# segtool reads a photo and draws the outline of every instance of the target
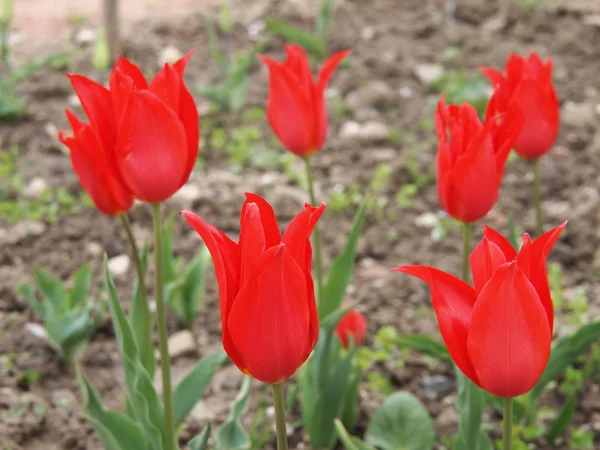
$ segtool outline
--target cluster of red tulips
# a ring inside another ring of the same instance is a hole
[[[525,233],[519,252],[498,232],[486,227],[484,237],[468,257],[471,224],[483,218],[496,203],[509,154],[513,148],[522,157],[533,161],[539,183],[538,159],[551,149],[558,133],[558,103],[551,79],[552,65],[533,53],[527,58],[511,54],[504,72],[489,68],[482,69],[494,89],[483,122],[472,105],[446,105],[442,97],[435,114],[438,140],[437,185],[440,204],[450,216],[465,224],[465,250],[462,280],[434,268],[413,265],[396,268],[428,282],[442,337],[456,365],[473,384],[505,400],[529,392],[541,375],[550,355],[554,316],[545,261],[565,224],[543,234],[538,195],[538,236],[534,241]],[[275,213],[266,200],[254,194],[247,194],[240,215],[240,233],[238,243],[188,210],[182,212],[185,221],[198,233],[212,255],[219,289],[223,348],[242,372],[278,388],[311,356],[320,334],[317,300],[322,301],[322,273],[317,223],[326,207],[306,205],[281,235]],[[90,123],[82,122],[72,111],[66,111],[74,135],[61,132],[59,138],[69,148],[73,167],[100,212],[114,216],[126,214],[136,199],[153,205],[158,246],[161,231],[159,204],[172,196],[188,179],[196,161],[199,143],[198,113],[195,102],[182,79],[191,52],[175,64],[166,64],[149,83],[137,67],[122,57],[115,65],[107,88],[81,75],[68,75]],[[287,60],[282,63],[260,56],[269,71],[269,94],[266,110],[271,127],[285,148],[305,160],[310,170],[310,157],[323,148],[328,128],[324,92],[337,66],[349,52],[339,52],[325,62],[315,83],[306,54],[299,46],[287,46]],[[353,309],[338,324],[336,332],[344,349],[361,343],[366,333],[366,318]],[[156,291],[161,352],[165,351],[166,333],[159,272],[157,271]],[[161,358],[166,421],[173,421],[169,414],[170,377],[168,357]],[[317,290],[313,281],[311,234],[315,234]],[[278,428],[278,447],[286,448],[285,429]],[[312,204],[317,204],[310,177]],[[474,285],[469,285],[469,265]]]

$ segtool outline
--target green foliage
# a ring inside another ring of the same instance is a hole
[[[9,151],[0,154],[0,220],[13,225],[24,219],[36,221],[46,220],[50,223],[55,223],[63,215],[76,213],[87,207],[93,206],[92,201],[84,191],[76,195],[71,194],[64,188],[48,189],[36,196],[26,196],[23,192],[24,187],[22,178],[19,172],[19,148],[15,145],[11,145]],[[2,102],[0,93],[0,103]]]
[[[99,72],[103,72],[109,69],[110,63],[110,55],[109,51],[108,42],[106,36],[105,30],[101,28],[98,30],[97,35],[93,57],[92,64],[95,70]]]
[[[70,64],[70,55],[66,53],[57,53],[52,55],[35,59],[26,63],[16,71],[12,72],[7,70],[0,78],[0,120],[13,120],[22,115],[25,111],[26,101],[15,92],[16,87],[22,82],[30,77],[33,73],[42,68],[49,66],[64,69]],[[8,50],[6,50],[6,65],[8,60]],[[0,24],[0,33],[4,26]]]
[[[240,421],[241,416],[248,411],[249,403],[249,395],[250,377],[245,377],[239,392],[230,411],[227,419],[218,429],[215,434],[215,450],[241,450],[250,449],[250,440]]]
[[[164,297],[169,306],[188,328],[192,327],[198,313],[204,295],[207,271],[210,266],[210,255],[207,249],[203,244],[198,252],[186,266],[181,259],[174,254],[172,246],[173,233],[176,216],[171,216],[167,221],[164,231],[163,245]]]
[[[412,450],[429,450],[433,448],[435,437],[432,420],[423,404],[418,399],[408,392],[397,392],[386,398],[374,413],[368,426],[365,435],[366,442],[383,450],[395,450],[399,449]]]
[[[568,447],[571,450],[592,450],[595,448],[594,443],[594,433],[590,430],[586,430],[582,428],[578,428],[573,431],[571,436],[569,440]]]
[[[426,335],[414,334],[412,335],[403,335],[398,338],[398,342],[402,347],[411,349],[423,354],[434,358],[449,365],[452,365],[452,359],[445,345],[441,342],[437,341]]]
[[[13,16],[13,0],[3,0],[2,11],[0,18],[0,60],[4,66],[5,71],[10,71],[9,51],[8,40],[8,35]]]
[[[306,31],[289,23],[283,21],[272,19],[267,19],[267,29],[273,34],[289,42],[298,44],[313,56],[322,61],[326,59],[328,52],[328,41],[333,25],[333,0],[322,0],[320,8],[315,20],[312,31]]]
[[[96,307],[95,300],[90,294],[90,288],[92,269],[90,265],[82,265],[74,275],[72,288],[68,289],[59,278],[54,277],[41,268],[36,271],[34,285],[22,284],[17,287],[17,292],[24,296],[29,306],[42,318],[48,341],[57,351],[66,363],[72,364],[77,361],[83,354],[89,339],[102,320],[105,309],[102,303]]]
[[[445,93],[446,97],[446,103],[451,104],[455,104],[468,103],[475,107],[481,117],[485,112],[489,97],[489,85],[483,75],[478,72],[459,70],[448,70],[443,72],[442,76],[430,84],[429,88],[437,93]]]
[[[336,431],[341,442],[346,450],[375,450],[375,448],[368,444],[350,435],[349,434],[342,423],[338,418],[334,420]]]
[[[197,93],[209,99],[220,111],[240,111],[246,104],[246,95],[249,84],[250,72],[256,62],[258,53],[262,52],[268,43],[268,40],[263,40],[250,51],[237,53],[228,57],[221,49],[221,45],[215,25],[209,18],[205,16],[205,26],[209,40],[209,45],[212,57],[219,67],[221,73],[220,82],[210,85],[200,84],[196,86]],[[221,9],[220,27],[223,32],[230,34],[232,25],[230,14]]]
[[[200,435],[196,436],[193,440],[189,442],[189,446],[190,450],[208,450],[208,442],[212,429],[211,423],[208,423],[205,428]]]

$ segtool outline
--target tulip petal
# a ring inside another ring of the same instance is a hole
[[[545,368],[550,354],[551,334],[544,308],[535,289],[516,262],[512,262],[499,267],[488,283],[483,289],[473,309],[471,327],[467,343],[468,353],[482,388],[496,396],[508,398],[525,394],[535,385]]]
[[[74,137],[66,137],[64,131],[59,132],[59,140],[70,149],[70,156],[73,168],[79,179],[85,191],[89,194],[97,208],[103,213],[112,216],[121,214],[129,210],[133,203],[133,198],[121,188],[111,175],[106,162],[102,145],[89,124],[82,123],[73,112],[66,110],[66,114],[74,133]]]
[[[479,295],[484,286],[491,278],[498,267],[507,262],[505,256],[500,248],[493,242],[484,236],[484,237],[470,255],[470,262],[476,294]]]
[[[238,247],[240,266],[240,285],[244,285],[251,273],[251,269],[253,264],[256,260],[266,249],[265,240],[265,234],[261,220],[259,208],[256,203],[244,204],[240,221],[240,235]]]
[[[329,83],[331,77],[338,66],[345,57],[351,53],[351,50],[343,50],[345,51],[340,51],[330,56],[325,62],[320,70],[316,86],[316,90],[322,95],[327,87]]]
[[[416,277],[427,283],[430,287],[432,299],[432,305],[437,318],[441,334],[453,360],[465,375],[475,383],[480,384],[467,352],[467,341],[471,324],[471,316],[476,299],[475,290],[466,283],[455,277],[437,269],[425,266],[401,266],[393,269]]]
[[[298,78],[289,69],[277,62],[260,54],[259,56],[269,70],[269,93],[267,103],[267,116],[273,130],[286,149],[300,156],[316,151],[317,130],[315,129],[314,108],[306,94],[298,86]]]
[[[130,78],[133,83],[133,86],[138,89],[148,89],[148,84],[146,79],[141,70],[134,64],[128,59],[123,57],[119,57],[113,69],[113,70],[118,69],[125,75]]]
[[[285,48],[287,56],[284,65],[293,74],[298,78],[302,91],[309,95],[310,95],[309,101],[313,104],[314,98],[312,97],[314,85],[310,66],[307,54],[298,44],[286,44]]]
[[[495,127],[492,133],[494,146],[496,157],[496,166],[499,181],[503,178],[506,162],[513,148],[518,137],[523,129],[525,122],[524,116],[519,106],[516,103],[511,106],[506,114],[502,117],[499,125]]]
[[[309,239],[318,221],[325,209],[325,204],[323,203],[318,207],[313,207],[309,204],[305,204],[305,209],[296,215],[289,224],[284,233],[281,241],[286,245],[289,252],[300,266],[303,267],[307,245],[310,246]]]
[[[186,223],[196,231],[206,246],[210,253],[213,260],[219,290],[220,302],[220,310],[222,326],[222,334],[223,346],[226,352],[236,365],[240,366],[240,360],[234,345],[231,340],[227,326],[227,317],[228,317],[239,287],[239,277],[237,259],[237,244],[222,232],[218,230],[212,225],[205,222],[196,215],[190,211],[181,211]]]
[[[67,74],[75,91],[88,118],[91,126],[101,141],[106,151],[110,150],[114,147],[116,140],[116,125],[113,117],[111,95],[109,91],[103,86],[81,75]]]
[[[502,72],[496,68],[488,67],[480,67],[479,69],[482,74],[489,80],[495,90],[497,86],[498,86],[505,82],[504,76]]]
[[[180,106],[180,91],[182,83],[182,78],[178,71],[168,64],[165,64],[157,73],[150,83],[149,90],[159,98],[178,115]]]
[[[241,369],[260,381],[268,383],[279,383],[292,376],[304,362],[305,349],[310,325],[310,319],[304,274],[283,244],[269,249],[255,262],[248,282],[242,287],[232,307],[227,324],[232,340],[241,358]]]
[[[265,243],[266,249],[281,243],[281,236],[278,223],[272,207],[265,199],[256,194],[245,192],[246,200],[242,208],[241,218],[245,215],[245,210],[248,204],[256,204],[260,214],[260,220],[264,231]]]
[[[484,235],[487,239],[495,244],[503,253],[505,257],[506,261],[510,261],[514,260],[517,255],[516,251],[510,242],[502,235],[495,230],[488,226],[484,226]]]
[[[155,95],[148,91],[133,91],[122,117],[117,148],[117,161],[121,175],[128,188],[137,198],[150,203],[158,203],[172,196],[181,187],[181,180],[187,164],[187,146],[185,130],[175,113]]]

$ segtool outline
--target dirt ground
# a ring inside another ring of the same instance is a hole
[[[415,162],[422,173],[432,170],[435,156],[435,131],[431,129],[432,106],[440,94],[432,94],[419,75],[429,65],[475,70],[482,65],[501,67],[510,51],[526,53],[532,50],[553,58],[555,83],[561,103],[562,126],[556,148],[541,160],[546,230],[568,219],[569,225],[549,258],[561,264],[565,297],[582,289],[589,300],[588,319],[600,316],[600,219],[599,215],[600,153],[600,7],[596,1],[537,2],[543,6],[529,11],[506,1],[459,0],[450,21],[440,0],[370,0],[338,1],[330,51],[354,48],[348,64],[340,68],[333,79],[331,94],[343,99],[344,114],[331,104],[329,137],[325,149],[314,157],[318,196],[325,201],[357,184],[366,190],[378,165],[391,167],[390,179],[377,194],[390,200],[381,210],[370,211],[359,247],[356,276],[348,295],[369,318],[369,340],[381,326],[392,325],[401,333],[423,333],[439,337],[426,285],[388,269],[401,264],[422,263],[459,273],[461,241],[457,230],[451,229],[444,239],[432,239],[433,220],[441,214],[433,179],[420,190],[411,203],[402,208],[395,199],[402,186],[412,181],[409,166]],[[28,331],[27,324],[40,321],[14,291],[19,283],[30,280],[35,267],[42,266],[67,280],[83,262],[94,261],[96,290],[101,286],[100,268],[103,250],[111,257],[129,252],[120,223],[89,208],[80,213],[62,217],[55,223],[5,223],[0,217],[0,354],[10,355],[11,367],[0,367],[0,436],[11,450],[101,450],[100,444],[80,412],[80,393],[72,370],[61,365],[52,350]],[[203,126],[202,168],[193,174],[185,193],[168,202],[168,210],[190,209],[232,235],[239,233],[239,211],[245,191],[257,192],[272,202],[283,227],[301,207],[307,196],[293,178],[258,163],[233,172],[226,154],[208,146],[207,131]],[[74,194],[81,189],[56,139],[54,130],[67,126],[62,110],[68,105],[79,110],[63,72],[49,68],[37,73],[19,89],[29,99],[26,117],[14,123],[0,123],[0,151],[7,152],[11,143],[19,146],[18,158],[25,185],[38,176],[52,189],[65,187]],[[190,11],[180,16],[153,14],[125,28],[124,53],[150,73],[157,69],[166,45],[183,52],[195,47],[186,77],[190,85],[217,81],[220,75],[209,53],[204,23],[196,2],[181,1]],[[455,393],[450,369],[411,354],[403,366],[381,363],[376,369],[398,389],[410,390],[424,402],[433,416],[438,437],[456,433]],[[92,340],[81,365],[108,407],[121,407],[124,384],[113,331],[108,318]],[[531,192],[532,170],[526,161],[510,160],[498,204],[484,222],[506,233],[509,215],[525,230],[533,233],[534,221]],[[246,50],[252,43],[248,30],[257,30],[265,17],[280,17],[309,28],[314,8],[313,2],[259,0],[234,3],[235,27],[227,46]],[[182,444],[202,429],[206,420],[223,421],[241,380],[241,373],[229,366],[216,375],[201,405],[182,432]],[[211,275],[205,302],[194,328],[200,356],[219,348],[220,331],[216,283]],[[329,212],[322,218],[326,265],[341,250],[350,227],[353,208]],[[600,449],[600,393],[596,383],[589,381],[582,392],[573,425],[591,430]],[[46,46],[76,51],[73,71],[102,80],[107,78],[92,71],[90,43],[63,39]],[[200,242],[180,219],[176,226],[175,252],[190,258]],[[267,73],[258,63],[253,71],[249,105],[262,106],[266,97]],[[140,243],[152,236],[149,208],[139,204],[130,213]],[[360,431],[383,396],[366,386],[360,391]],[[348,137],[349,121],[374,124],[389,131]],[[115,280],[126,307],[134,274],[133,266]],[[198,357],[187,355],[174,359],[175,379],[184,375]],[[40,372],[40,379],[26,389],[17,382],[19,375],[30,369]],[[433,393],[428,386],[433,375],[442,375],[452,388]],[[264,146],[273,146],[270,131],[263,119],[252,124],[261,130]],[[283,44],[275,38],[265,52],[281,59]],[[294,448],[309,448],[300,429],[293,435]],[[568,449],[564,439],[555,446],[539,442],[535,449]],[[210,119],[239,125],[240,115]],[[557,328],[560,335],[569,330],[559,314]],[[182,328],[173,316],[168,324],[172,333]],[[22,45],[15,59],[23,59],[28,50]],[[461,49],[449,62],[448,48]],[[561,398],[546,397],[546,404],[555,405]],[[87,25],[68,25],[75,34]],[[489,410],[487,418],[498,423],[498,416]],[[21,30],[28,23],[19,18]],[[207,101],[199,99],[201,110]]]

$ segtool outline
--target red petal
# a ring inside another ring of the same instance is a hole
[[[267,201],[258,195],[253,193],[245,193],[246,201],[242,208],[241,218],[245,215],[245,210],[248,204],[256,204],[260,213],[260,219],[264,232],[266,249],[281,243],[281,236],[278,223],[272,207]]]
[[[320,70],[317,82],[317,91],[323,94],[329,83],[331,77],[338,66],[345,57],[351,53],[351,50],[345,50],[336,53],[330,56],[325,62]]]
[[[479,69],[488,79],[492,85],[495,90],[497,87],[505,82],[504,74],[499,70],[491,67],[480,67]]]
[[[178,115],[180,104],[180,89],[182,84],[182,78],[178,71],[168,64],[165,64],[155,76],[150,83],[149,90],[159,98]]]
[[[473,282],[477,296],[485,285],[491,278],[498,267],[507,262],[505,257],[502,251],[499,247],[484,236],[484,237],[470,255],[470,264],[473,276]]]
[[[106,151],[110,151],[114,148],[116,140],[116,125],[114,119],[110,92],[103,86],[83,76],[79,75],[67,74],[89,120],[92,127],[101,140]]]
[[[517,255],[517,253],[510,242],[503,236],[499,233],[493,229],[487,226],[484,226],[484,236],[493,243],[500,248],[503,253],[505,257],[506,261],[510,261],[514,260]]]
[[[127,58],[119,57],[113,69],[113,71],[118,69],[120,71],[125,75],[131,79],[135,88],[140,89],[147,89],[148,85],[147,81],[140,69]]]
[[[516,262],[512,262],[499,267],[478,298],[473,310],[471,327],[467,343],[468,353],[482,388],[499,397],[515,397],[526,393],[535,385],[545,368],[550,354],[551,334],[543,306],[534,288]]]
[[[64,130],[59,133],[59,140],[70,149],[70,156],[73,168],[78,176],[83,187],[93,200],[96,206],[102,213],[112,216],[121,214],[129,210],[133,203],[133,198],[121,188],[111,175],[106,162],[102,145],[89,124],[81,123],[75,114],[66,109],[66,114],[74,133],[74,137],[65,137]]]
[[[240,359],[230,337],[227,326],[227,320],[234,300],[238,292],[239,286],[239,277],[237,259],[237,244],[220,231],[213,226],[203,221],[193,213],[189,211],[182,211],[181,213],[184,217],[187,224],[195,230],[199,235],[209,251],[213,260],[219,290],[220,302],[220,308],[222,327],[223,345],[226,352],[236,365],[240,366]]]
[[[188,62],[195,50],[191,49],[189,52],[172,65],[177,70],[181,77],[183,77]]]
[[[289,224],[284,233],[282,241],[286,246],[291,255],[295,258],[298,264],[302,267],[305,259],[305,254],[307,242],[310,246],[309,240],[314,228],[325,209],[325,204],[323,203],[318,208],[305,204],[305,209],[296,215]]]
[[[299,86],[297,77],[281,64],[261,55],[261,59],[269,69],[269,94],[267,102],[267,115],[272,129],[286,149],[300,156],[307,155],[319,149],[316,148],[318,134],[315,128],[315,112],[308,96]]]
[[[367,321],[364,315],[352,308],[340,321],[335,330],[337,336],[344,348],[348,348],[349,344],[349,338],[351,337],[354,341],[356,347],[361,345],[366,335],[367,329]]]
[[[122,116],[132,93],[136,88],[133,79],[116,66],[112,72],[109,81],[113,112],[117,126],[120,127]]]
[[[524,116],[517,104],[513,104],[509,108],[505,115],[502,117],[500,125],[495,127],[492,133],[494,146],[496,157],[496,163],[498,178],[502,179],[506,162],[510,153],[513,148],[518,137],[523,129],[525,121]],[[494,120],[493,118],[485,120]]]
[[[465,375],[475,383],[479,385],[478,379],[467,352],[467,340],[471,323],[471,317],[476,298],[474,289],[466,283],[455,277],[437,269],[425,266],[403,266],[393,269],[417,277],[429,284],[432,297],[432,305],[436,314],[441,334],[453,360]]]
[[[163,102],[149,91],[134,91],[121,120],[117,150],[118,165],[122,176],[129,189],[137,198],[150,203],[158,203],[170,197],[180,188],[187,161],[187,147],[185,131],[176,114]]]
[[[256,203],[244,204],[240,220],[240,235],[238,247],[238,259],[240,262],[240,284],[242,287],[250,275],[252,266],[256,260],[265,250],[265,234],[261,220],[259,208]]]
[[[310,315],[304,275],[302,271],[283,245],[269,248],[255,263],[249,281],[243,286],[234,302],[228,321],[228,329],[241,361],[241,369],[260,381],[268,383],[279,383],[292,376],[305,360],[305,349],[310,337]]]

